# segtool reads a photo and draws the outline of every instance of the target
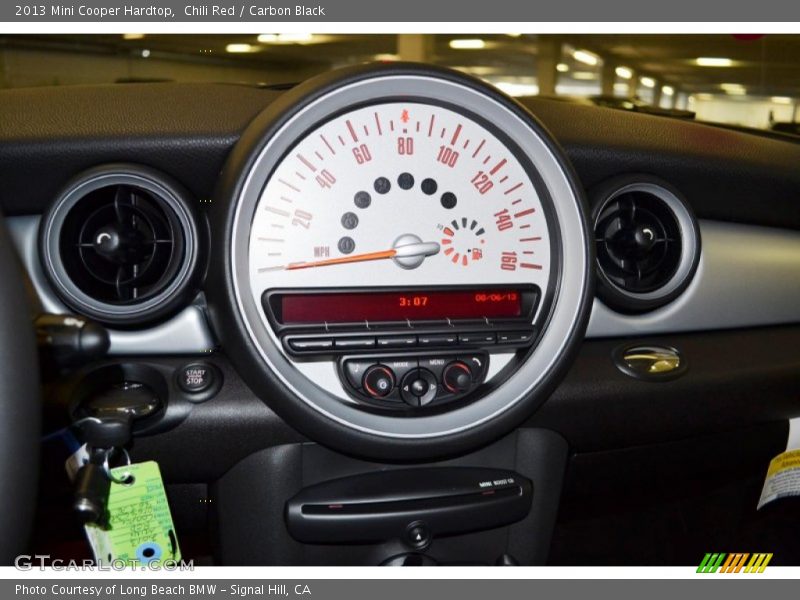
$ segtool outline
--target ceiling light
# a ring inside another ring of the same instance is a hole
[[[227,45],[226,46],[226,51],[230,53],[247,53],[255,51],[255,47],[253,45],[245,43],[232,43]]]
[[[381,53],[373,55],[373,60],[383,62],[399,61],[399,56],[396,54],[386,53]]]
[[[728,94],[733,95],[742,95],[746,94],[746,88],[740,84],[736,83],[722,83],[719,87],[723,90]]]
[[[583,71],[573,72],[572,77],[577,80],[595,80],[599,77],[596,73]]]
[[[656,80],[650,77],[641,77],[640,80],[641,84],[646,87],[650,88],[654,88],[656,85]]]
[[[314,37],[313,34],[307,33],[282,33],[278,35],[279,41],[287,43],[299,43],[308,42],[312,41]]]
[[[698,66],[713,67],[731,67],[734,61],[728,58],[712,57],[700,57],[695,60],[695,62]]]
[[[662,93],[667,96],[671,96],[674,95],[675,89],[671,86],[666,85],[662,87]]]
[[[791,104],[792,102],[792,98],[788,97],[775,96],[770,98],[771,102],[777,104]]]
[[[312,42],[314,37],[313,34],[305,33],[282,33],[278,34],[262,34],[258,36],[257,41],[264,44],[302,44]]]
[[[567,64],[563,63],[559,63],[556,67],[557,71],[560,72],[564,73],[569,71],[569,67]]]
[[[514,97],[533,96],[539,93],[538,85],[521,83],[506,81],[496,81],[493,85],[508,95]]]
[[[620,67],[616,67],[615,72],[618,77],[625,79],[631,79],[633,75],[632,69],[622,66],[618,66]]]
[[[151,53],[149,49],[142,49],[141,52],[141,57],[146,58],[148,58],[149,57]]]
[[[481,49],[485,48],[485,41],[481,39],[454,39],[449,42],[449,47],[452,49],[457,49],[461,50],[466,49]]]
[[[509,37],[516,38],[520,37],[523,35],[520,33],[509,33],[505,35],[508,35]]]
[[[572,54],[573,58],[577,61],[591,66],[596,66],[599,61],[598,57],[592,53],[584,50],[575,50]]]
[[[122,36],[124,40],[136,40],[143,39],[146,35],[142,33],[127,33]]]

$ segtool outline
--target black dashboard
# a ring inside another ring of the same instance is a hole
[[[533,98],[512,101],[480,82],[447,71],[410,65],[353,68],[284,90],[233,85],[158,83],[3,90],[0,135],[0,203],[40,307],[47,313],[76,313],[102,322],[110,332],[109,356],[75,374],[59,393],[74,411],[91,380],[139,378],[158,390],[163,406],[138,424],[132,455],[157,459],[168,482],[187,486],[212,484],[220,507],[245,510],[243,464],[257,463],[278,478],[290,463],[299,470],[280,485],[284,495],[325,479],[325,467],[341,475],[413,464],[493,464],[537,474],[560,489],[564,469],[518,464],[525,449],[564,465],[569,460],[779,424],[769,439],[785,438],[785,421],[800,415],[797,392],[800,361],[800,144],[688,121]],[[222,544],[234,547],[246,533],[229,520]],[[555,513],[558,495],[533,511]],[[525,557],[535,563],[547,553],[540,548]]]

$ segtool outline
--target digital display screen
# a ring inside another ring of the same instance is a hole
[[[279,296],[280,320],[283,324],[334,323],[353,323],[367,321],[386,321],[464,319],[484,319],[513,318],[522,316],[522,292],[512,289],[476,289],[472,290],[377,292],[286,294]]]

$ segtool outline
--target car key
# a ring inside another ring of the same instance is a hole
[[[102,526],[107,518],[106,506],[112,480],[109,470],[108,457],[115,449],[124,447],[130,440],[132,428],[132,419],[130,414],[122,413],[116,413],[102,417],[90,417],[83,419],[76,424],[81,438],[85,441],[90,460],[78,470],[75,479],[75,488],[73,500],[73,509],[82,523],[94,523]]]
[[[90,449],[103,449],[122,448],[129,442],[132,434],[132,416],[128,413],[114,412],[106,416],[98,413],[94,416],[81,419],[78,423],[77,428],[80,436]]]
[[[82,524],[93,523],[103,525],[106,520],[106,505],[110,489],[111,481],[106,472],[104,466],[106,454],[106,450],[94,450],[90,455],[90,461],[82,466],[78,471],[75,478],[75,488],[72,507]]]

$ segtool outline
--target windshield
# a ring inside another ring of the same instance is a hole
[[[452,67],[486,80],[513,96],[545,96],[559,100],[687,119],[791,133],[800,131],[795,122],[800,116],[800,35],[532,35],[511,33],[504,35],[353,35],[331,34],[163,35],[129,33],[122,35],[0,35],[0,87],[11,88],[36,86],[170,81],[183,82],[220,82],[259,85],[277,85],[297,82],[335,67],[369,61],[414,60]]]

